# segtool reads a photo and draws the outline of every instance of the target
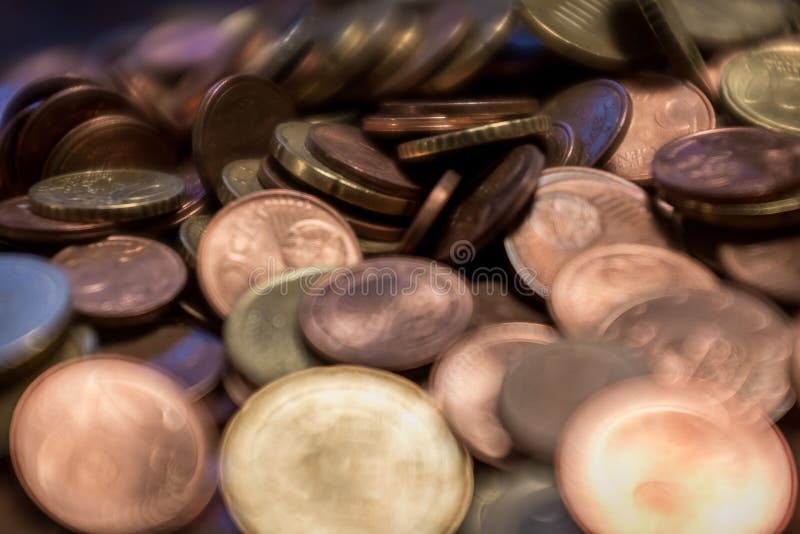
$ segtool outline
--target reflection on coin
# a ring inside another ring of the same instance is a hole
[[[29,82],[20,88],[7,103],[4,108],[0,121],[0,125],[5,127],[14,116],[24,109],[32,105],[39,103],[54,94],[69,88],[77,86],[92,85],[91,81],[72,74],[66,74],[64,75],[40,77]]]
[[[700,2],[693,0],[672,0],[683,23],[694,40],[705,49],[722,49],[754,41],[776,34],[787,28],[787,4],[778,0],[706,0]]]
[[[461,176],[453,171],[447,171],[440,179],[433,188],[410,224],[402,239],[402,243],[398,251],[401,254],[413,254],[424,240],[433,226],[448,204],[461,181]]]
[[[300,307],[300,325],[304,336],[311,346],[324,357],[333,361],[396,370],[414,369],[429,363],[466,329],[473,309],[472,298],[464,280],[454,271],[431,260],[408,257],[385,257],[366,261],[349,269],[338,269],[322,277],[304,298]]]
[[[84,531],[129,533],[179,527],[200,512],[210,498],[215,484],[215,476],[210,469],[211,431],[197,405],[193,406],[178,385],[154,369],[125,360],[104,356],[89,360],[80,360],[59,365],[40,375],[27,389],[14,412],[10,437],[11,453],[16,473],[31,498],[51,516],[72,529]],[[69,485],[69,492],[60,490]]]
[[[0,202],[0,238],[6,239],[17,242],[60,243],[96,239],[109,235],[114,232],[114,226],[108,222],[87,222],[83,223],[60,221],[43,217],[34,213],[32,209],[30,199],[26,196],[16,196]]]
[[[382,102],[380,106],[381,112],[401,117],[434,116],[444,116],[464,118],[471,117],[493,117],[499,120],[535,114],[539,108],[537,100],[523,97],[490,97],[486,98],[451,99],[439,100],[407,100]]]
[[[450,432],[445,421],[423,390],[409,381],[386,372],[346,366],[306,370],[281,379],[256,393],[228,425],[222,442],[220,478],[223,497],[239,527],[246,532],[317,532],[321,530],[408,533],[454,533],[466,513],[473,487],[471,458]]]
[[[182,255],[188,266],[193,268],[196,266],[197,254],[202,236],[211,220],[213,216],[209,215],[199,214],[186,219],[180,226],[179,231],[179,237]]]
[[[469,328],[476,328],[501,323],[519,322],[534,323],[551,323],[550,319],[545,312],[533,307],[532,302],[528,302],[516,294],[515,290],[519,289],[509,282],[507,275],[504,272],[502,278],[489,276],[485,277],[479,277],[473,281],[471,286],[474,303],[474,309]]]
[[[565,122],[559,121],[553,123],[550,131],[546,134],[544,138],[546,158],[546,167],[553,167],[579,165],[583,159],[583,148],[576,136],[571,126]]]
[[[800,304],[800,237],[789,237],[745,243],[730,242],[721,244],[718,248],[718,255],[721,267],[730,278],[755,289],[781,302]]]
[[[253,192],[259,191],[263,189],[258,180],[257,175],[261,159],[245,159],[233,161],[225,166],[222,171],[220,187],[217,192],[218,197],[224,205],[241,197]]]
[[[273,190],[253,193],[228,205],[216,214],[203,235],[198,254],[198,280],[203,293],[215,312],[224,318],[228,316],[237,300],[248,288],[265,283],[289,269],[309,267],[337,267],[358,263],[362,258],[356,237],[345,221],[327,204],[309,195],[293,191]]]
[[[593,397],[583,405],[569,422],[560,445],[557,461],[558,484],[568,508],[585,531],[598,532],[640,533],[652,530],[654,525],[666,532],[782,532],[794,506],[797,480],[791,455],[783,437],[759,411],[746,409],[737,399],[703,381],[693,380],[685,384],[666,386],[647,377],[615,385]]]

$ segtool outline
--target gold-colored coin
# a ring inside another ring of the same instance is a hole
[[[261,161],[260,159],[245,159],[233,161],[225,166],[222,171],[221,182],[217,190],[217,195],[222,204],[227,204],[250,193],[263,190],[264,189],[259,182],[257,175]]]
[[[220,451],[221,494],[240,529],[248,533],[285,532],[377,532],[433,534],[455,532],[465,515],[473,493],[472,459],[452,434],[443,417],[426,392],[408,380],[391,373],[359,367],[337,366],[317,368],[295,373],[270,384],[253,395],[226,428]]]
[[[359,240],[359,244],[363,254],[366,256],[371,256],[395,254],[399,252],[403,243],[400,241],[382,241],[370,240],[361,238]]]
[[[754,203],[716,204],[690,199],[675,197],[665,197],[666,201],[676,209],[687,217],[726,227],[744,229],[773,229],[800,223],[800,191],[790,196],[777,200],[761,203]]]

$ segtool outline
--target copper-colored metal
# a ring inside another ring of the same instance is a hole
[[[403,254],[413,254],[424,240],[452,197],[461,181],[461,176],[454,171],[447,171],[440,179],[434,187],[410,224],[403,238],[398,253]]]
[[[114,224],[107,222],[99,222],[79,223],[54,220],[37,215],[32,211],[30,202],[27,196],[18,196],[0,202],[0,237],[14,241],[27,242],[59,243],[94,239],[110,235],[114,230]]]
[[[767,240],[739,243],[733,241],[720,244],[717,249],[720,266],[728,277],[755,289],[781,302],[800,304],[800,253],[800,237],[791,236]]]

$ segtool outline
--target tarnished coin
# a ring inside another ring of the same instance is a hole
[[[154,171],[118,169],[80,172],[56,176],[37,183],[29,191],[30,204],[34,213],[52,219],[68,221],[121,221],[143,219],[174,211],[180,206],[184,189],[184,182],[176,176]]]
[[[163,244],[143,237],[113,236],[91,245],[67,247],[53,257],[52,263],[63,270],[70,282],[74,311],[96,321],[132,323],[149,320],[159,313],[176,298],[186,283],[187,273],[185,266],[179,255]]]
[[[556,467],[558,486],[571,513],[584,531],[639,534],[657,528],[669,532],[782,532],[795,504],[797,479],[791,454],[781,434],[764,415],[741,404],[738,400],[700,380],[692,380],[685,384],[662,385],[648,377],[620,383],[597,394],[578,409],[565,430],[559,449]]]
[[[15,471],[28,495],[53,518],[72,529],[88,532],[131,533],[180,527],[199,513],[211,498],[216,480],[211,465],[213,432],[200,405],[193,405],[179,386],[156,370],[136,363],[104,355],[96,358],[65,363],[52,368],[38,377],[28,388],[16,408],[11,426],[10,447]],[[60,491],[67,484],[69,491]]]
[[[467,328],[473,308],[472,297],[463,279],[454,271],[431,260],[408,257],[385,257],[366,261],[349,269],[338,269],[322,277],[304,298],[300,307],[300,326],[307,342],[323,357],[341,363],[349,363],[394,370],[414,369],[430,363]]]
[[[435,245],[433,256],[440,261],[457,261],[454,250],[467,244],[472,247],[473,254],[479,251],[519,220],[520,216],[528,207],[535,192],[545,161],[543,154],[534,145],[524,145],[514,149],[479,183],[478,187],[473,190],[458,203],[446,218],[443,224],[444,228]]]
[[[511,437],[501,423],[497,413],[498,396],[508,367],[521,358],[527,358],[538,346],[556,342],[559,338],[558,334],[552,327],[531,323],[508,323],[488,326],[471,332],[445,351],[432,370],[429,380],[431,394],[442,409],[453,431],[477,459],[490,464],[503,467],[514,451]]]
[[[590,338],[607,317],[619,307],[647,296],[679,288],[712,290],[718,287],[718,279],[712,272],[688,256],[659,247],[629,243],[595,247],[587,250],[566,263],[554,279],[548,304],[552,316],[561,331],[570,336],[580,338]]]
[[[720,265],[728,277],[755,289],[779,301],[794,304],[800,304],[800,238],[793,236],[774,239],[742,243],[734,242],[722,243],[717,250]]]
[[[601,338],[646,354],[653,371],[671,383],[693,377],[714,382],[738,395],[744,401],[761,409],[777,421],[793,404],[794,398],[789,381],[789,362],[794,349],[794,332],[783,313],[769,302],[739,290],[726,288],[713,291],[692,290],[645,298],[622,307],[609,316],[599,330]]]
[[[223,497],[239,528],[246,532],[303,532],[334,531],[430,534],[455,532],[466,513],[473,490],[472,463],[468,454],[452,435],[447,424],[426,393],[411,382],[390,373],[362,368],[344,366],[306,370],[284,378],[258,391],[228,425],[222,441],[220,478]],[[304,514],[294,513],[302,507]],[[288,485],[295,491],[284,491]]]
[[[87,222],[83,223],[60,221],[40,216],[34,213],[28,196],[17,196],[0,202],[0,238],[16,242],[57,243],[62,243],[96,239],[107,236],[113,233],[115,229],[114,224],[107,222]]]
[[[31,359],[43,352],[57,340],[67,326],[71,313],[69,284],[64,275],[56,268],[50,265],[42,258],[30,255],[2,253],[0,257],[0,300],[3,304],[0,308],[0,374],[8,372],[27,364]]]
[[[248,158],[262,158],[266,153],[276,125],[292,118],[295,113],[292,102],[279,87],[264,78],[248,75],[236,75],[221,80],[208,91],[198,110],[192,133],[193,156],[201,178],[209,193],[218,191],[224,166],[232,161]]]
[[[653,178],[660,192],[669,200],[674,197],[720,203],[743,202],[751,204],[775,199],[800,187],[800,173],[796,172],[800,165],[800,139],[790,135],[771,132],[755,128],[738,127],[712,130],[691,135],[674,141],[659,149],[653,161]]]
[[[631,118],[630,99],[624,87],[617,82],[605,79],[596,79],[568,87],[549,99],[542,110],[551,116],[553,122],[564,122],[572,128],[583,150],[582,157],[576,164],[590,166],[604,163],[621,141],[629,126]]]
[[[92,85],[91,81],[73,74],[64,74],[64,75],[40,77],[32,80],[18,89],[4,107],[0,121],[0,126],[5,127],[19,112],[48,98],[52,95],[71,87],[79,86]]]
[[[535,114],[539,108],[538,101],[530,98],[516,97],[490,97],[484,98],[433,100],[416,100],[388,101],[381,103],[380,108],[381,112],[398,116],[410,117],[425,116],[473,117],[493,117],[499,120]]]
[[[620,80],[631,99],[631,119],[630,124],[620,143],[612,153],[604,166],[605,169],[639,184],[648,184],[651,179],[651,165],[657,150],[669,142],[681,137],[701,131],[714,129],[716,122],[716,116],[712,105],[705,95],[691,84],[661,74],[647,73]]]
[[[263,190],[263,188],[259,182],[257,174],[261,161],[260,159],[247,159],[233,161],[225,166],[222,171],[220,187],[216,194],[224,205],[250,193]]]
[[[225,324],[224,335],[226,350],[233,366],[250,383],[260,387],[291,373],[323,364],[305,344],[298,323],[298,311],[302,297],[311,291],[314,284],[325,273],[323,269],[311,267],[296,270],[270,280],[266,285],[252,288],[240,298]]]
[[[541,296],[547,297],[556,274],[569,260],[591,247],[619,243],[636,243],[663,246],[667,244],[649,207],[649,199],[642,189],[610,173],[582,167],[564,167],[545,170],[542,175],[531,212],[523,223],[505,238],[505,249],[511,263],[522,282]]]
[[[181,252],[184,259],[189,267],[196,267],[197,255],[202,236],[211,220],[213,216],[209,215],[199,214],[186,219],[180,226],[178,234],[181,248]]]
[[[798,72],[800,72],[800,42],[779,42],[740,53],[728,62],[723,72],[721,87],[723,101],[727,109],[741,120],[754,125],[776,131],[800,135],[800,91],[798,91]]]
[[[413,254],[428,235],[429,231],[442,213],[455,192],[461,180],[461,176],[453,171],[447,171],[433,188],[410,224],[402,239],[402,243],[398,251],[402,254]]]
[[[545,163],[546,167],[554,167],[578,165],[583,161],[583,148],[580,142],[571,126],[565,122],[559,121],[553,123],[551,129],[544,137],[544,141],[546,158]]]
[[[335,267],[357,264],[362,258],[357,240],[351,228],[331,207],[314,197],[293,191],[273,190],[253,193],[228,205],[216,214],[203,235],[198,254],[198,280],[203,293],[211,306],[222,318],[227,317],[242,294],[254,284],[263,284],[290,269],[309,267]]]

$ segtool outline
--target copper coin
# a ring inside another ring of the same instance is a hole
[[[3,109],[2,118],[0,118],[0,126],[5,127],[12,118],[24,109],[29,107],[42,101],[54,94],[72,87],[79,86],[92,85],[93,82],[75,75],[65,74],[66,75],[52,76],[34,79],[20,88],[8,102]]]
[[[507,274],[503,273],[501,278],[494,276],[476,277],[471,286],[474,304],[473,314],[471,319],[470,328],[476,328],[501,323],[519,322],[549,324],[552,322],[546,313],[534,307],[532,299],[526,300],[515,293],[516,288],[509,282]]]
[[[174,169],[175,155],[173,150],[152,126],[137,119],[119,115],[108,115],[86,121],[63,136],[47,158],[41,178],[46,178],[69,173],[92,170],[127,168],[169,171]]]
[[[9,195],[14,194],[25,194],[30,184],[17,179],[16,164],[16,147],[20,134],[28,119],[34,113],[35,105],[24,109],[12,117],[0,131],[0,198],[4,198]]]
[[[673,195],[712,202],[743,202],[752,203],[771,200],[800,187],[800,141],[797,137],[756,128],[738,127],[701,132],[669,143],[657,152],[653,162],[653,177],[658,187],[666,196]]]
[[[488,98],[441,100],[395,101],[389,101],[381,103],[380,110],[385,113],[413,117],[424,115],[446,115],[452,117],[495,117],[497,121],[534,114],[539,108],[538,101],[530,98],[514,97],[496,97]]]
[[[505,117],[485,116],[465,116],[431,115],[403,116],[378,113],[366,116],[362,121],[363,130],[373,135],[388,138],[399,138],[416,137],[457,131],[486,125],[507,120]]]
[[[184,287],[187,277],[187,270],[179,255],[166,246],[147,238],[123,236],[113,236],[91,245],[67,247],[52,258],[52,262],[63,270],[70,282],[74,309],[84,316],[103,322],[134,322],[148,319],[172,302]]]
[[[442,409],[447,420],[454,432],[476,458],[484,462],[502,467],[513,451],[512,440],[497,416],[497,403],[506,370],[513,362],[526,357],[539,346],[554,343],[559,339],[558,333],[551,327],[532,323],[507,323],[488,326],[469,333],[445,351],[432,370],[429,380],[432,395]]]
[[[474,255],[517,221],[532,199],[544,166],[544,156],[534,145],[523,145],[512,150],[490,174],[480,181],[479,185],[457,204],[444,222],[444,229],[435,246],[434,257],[441,261],[461,262],[456,253],[458,248],[470,245]]]
[[[713,273],[690,257],[660,247],[629,243],[595,247],[587,250],[566,263],[554,279],[548,304],[552,316],[561,331],[572,337],[587,338],[595,334],[597,328],[613,311],[627,303],[639,301],[643,297],[677,288],[714,290],[718,287],[718,279]]]
[[[151,234],[161,234],[179,227],[182,222],[203,211],[206,207],[206,192],[194,166],[191,162],[188,166],[184,164],[179,167],[176,174],[184,183],[184,195],[181,205],[178,210],[173,213],[162,215],[142,222],[141,231]]]
[[[620,80],[632,100],[630,125],[622,140],[604,166],[605,169],[637,183],[645,184],[650,182],[652,161],[657,150],[669,142],[681,137],[701,131],[714,129],[716,121],[715,112],[711,103],[703,93],[690,83],[659,74],[647,73]]]
[[[795,402],[789,380],[789,366],[794,347],[794,334],[788,320],[780,310],[769,302],[739,290],[726,288],[713,291],[679,290],[664,295],[645,297],[614,311],[598,329],[602,339],[645,353],[654,372],[670,383],[695,377],[714,382],[740,396],[743,401],[758,407],[777,421]]]
[[[564,167],[546,170],[542,175],[530,215],[505,238],[505,249],[511,263],[522,282],[541,296],[547,297],[556,274],[569,260],[591,247],[617,243],[636,243],[663,246],[667,244],[649,207],[649,199],[642,189],[614,175],[598,170],[580,167]]]
[[[262,158],[267,151],[275,126],[292,118],[295,114],[293,104],[280,88],[268,80],[251,75],[236,75],[221,80],[208,91],[197,113],[192,133],[193,156],[201,178],[208,191],[217,191],[220,184],[222,169],[232,161],[250,158]]]
[[[722,243],[717,249],[720,266],[728,277],[757,290],[781,302],[800,304],[800,238],[792,236],[781,238],[740,243],[736,242]]]
[[[764,415],[741,404],[737,399],[703,381],[692,380],[685,384],[664,385],[648,378],[640,378],[613,386],[591,398],[574,415],[564,432],[556,461],[558,486],[572,515],[586,532],[612,532],[638,534],[644,532],[782,532],[795,505],[797,483],[794,462],[781,434]]]
[[[617,82],[606,79],[597,79],[581,83],[562,90],[546,102],[543,111],[551,116],[553,122],[561,121],[570,125],[583,147],[583,157],[579,165],[591,166],[604,163],[621,140],[628,128],[631,116],[630,107],[630,99],[624,87]]]
[[[547,168],[564,166],[579,165],[583,158],[583,148],[573,129],[569,124],[560,121],[553,123],[550,130],[544,136],[544,140],[546,159],[545,164]]]
[[[17,242],[62,243],[95,239],[107,236],[114,232],[115,227],[112,223],[104,222],[77,223],[54,220],[37,215],[32,211],[30,201],[27,196],[18,196],[0,202],[0,237]]]
[[[210,499],[216,482],[211,463],[213,433],[198,405],[193,405],[179,386],[155,369],[103,354],[93,359],[70,362],[52,368],[38,377],[28,388],[15,409],[10,436],[11,454],[15,471],[27,493],[50,516],[69,528],[86,532],[130,533],[178,528],[199,513]]]
[[[447,171],[437,183],[431,191],[409,226],[402,239],[402,243],[398,251],[399,254],[413,254],[424,240],[452,197],[461,181],[461,176],[453,171]]]
[[[239,373],[232,368],[228,368],[222,378],[222,382],[225,392],[228,396],[237,406],[242,407],[253,394],[258,391],[258,387],[250,383]]]
[[[341,124],[319,124],[311,127],[306,142],[308,150],[326,165],[352,179],[360,181],[365,186],[383,192],[415,200],[420,198],[423,193],[422,188],[408,178],[395,161],[367,139],[360,128]]]
[[[214,217],[204,233],[199,249],[197,270],[200,287],[212,308],[223,318],[228,316],[239,298],[247,288],[266,282],[290,269],[309,267],[336,267],[357,264],[362,258],[357,239],[352,230],[336,211],[317,198],[299,192],[283,190],[273,190],[254,193],[227,205]]]
[[[307,341],[322,356],[333,361],[396,370],[415,369],[431,362],[467,328],[473,308],[472,297],[465,283],[455,271],[429,260],[409,257],[385,257],[366,261],[349,269],[338,269],[322,277],[304,298],[300,306],[300,326]]]

